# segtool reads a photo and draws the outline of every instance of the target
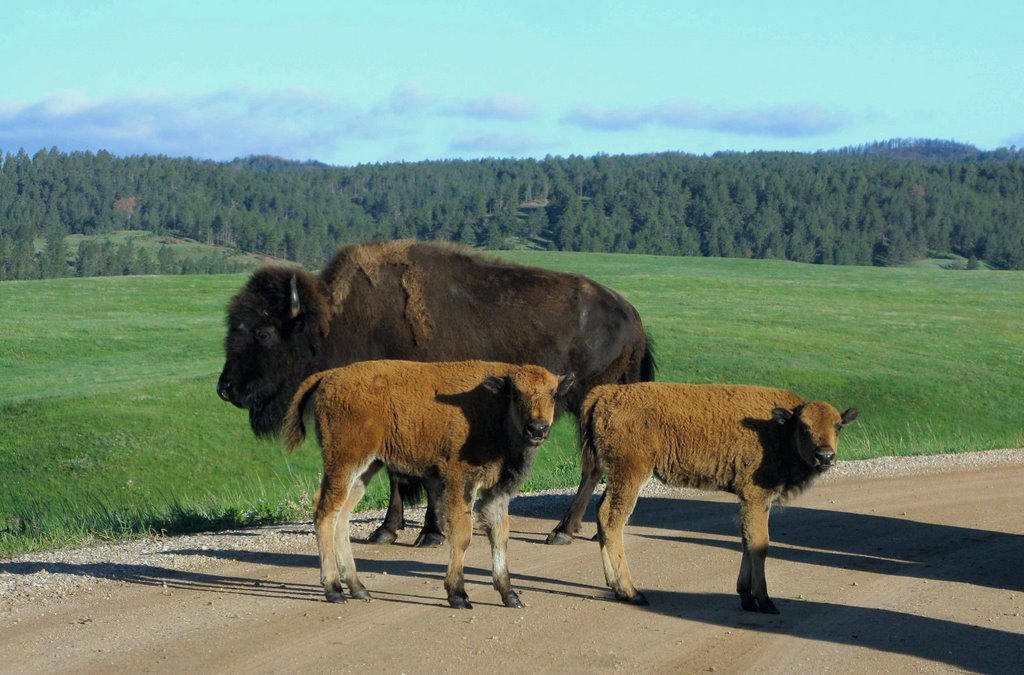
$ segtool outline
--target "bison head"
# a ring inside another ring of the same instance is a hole
[[[826,471],[834,462],[837,454],[838,438],[841,428],[857,419],[859,412],[856,408],[850,408],[840,414],[832,405],[824,402],[810,402],[791,410],[780,408],[773,409],[773,418],[780,424],[792,426],[796,448],[803,461],[819,472]]]
[[[570,391],[575,381],[574,375],[558,376],[539,366],[527,366],[503,377],[491,376],[484,381],[483,386],[495,395],[506,397],[508,405],[508,423],[511,431],[516,434],[529,446],[538,446],[546,440],[552,426],[559,403]]]
[[[272,267],[256,271],[244,287],[230,302],[227,309],[226,361],[217,386],[219,397],[249,411],[250,425],[258,436],[277,434],[293,393],[305,377],[321,369],[320,364],[329,327],[329,316],[326,292],[318,280],[304,270]]]

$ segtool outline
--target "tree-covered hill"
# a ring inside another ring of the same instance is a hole
[[[930,252],[953,253],[1001,268],[1024,269],[1024,152],[1013,148],[987,152],[949,141],[897,140],[823,153],[724,153],[708,156],[668,153],[647,155],[419,162],[339,167],[260,156],[221,163],[153,156],[116,157],[108,153],[44,151],[0,154],[0,279],[102,274],[231,270],[226,253],[189,266],[155,255],[113,243],[102,236],[128,229],[190,240],[233,251],[287,258],[312,266],[320,265],[340,244],[377,238],[448,239],[490,248],[527,247],[573,250],[785,259],[830,264],[895,265],[926,256]],[[76,248],[68,246],[70,235],[83,235]]]

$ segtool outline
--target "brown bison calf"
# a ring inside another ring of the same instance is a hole
[[[645,597],[634,587],[623,550],[623,529],[636,504],[638,493],[652,475],[667,484],[731,492],[739,497],[743,553],[737,587],[744,610],[779,613],[768,594],[764,568],[769,540],[768,517],[772,504],[809,486],[813,479],[834,463],[840,428],[858,418],[858,410],[851,408],[840,414],[832,405],[822,402],[806,402],[791,392],[755,386],[703,385],[642,383],[627,385],[597,386],[584,402],[580,423],[583,452],[602,464],[607,474],[607,486],[598,508],[598,532],[607,583],[619,599],[647,605]]]
[[[525,478],[540,444],[547,438],[555,414],[556,399],[566,395],[573,383],[573,376],[558,377],[542,367],[483,362],[430,363],[378,360],[325,371],[303,381],[284,419],[286,447],[296,449],[304,440],[303,411],[311,404],[324,463],[324,473],[314,514],[324,591],[328,601],[343,602],[342,580],[354,598],[369,599],[369,594],[357,576],[349,539],[349,517],[373,475],[384,465],[404,474],[421,477],[439,509],[452,549],[445,584],[450,605],[457,608],[471,608],[464,586],[464,556],[472,535],[472,502],[479,489],[482,497],[479,512],[491,544],[493,582],[506,606],[523,607],[511,585],[506,560],[509,527],[507,506]]]

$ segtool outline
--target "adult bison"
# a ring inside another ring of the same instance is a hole
[[[577,416],[586,395],[595,385],[653,380],[655,366],[652,351],[636,309],[618,293],[583,276],[521,266],[484,258],[454,245],[397,241],[343,246],[318,277],[296,268],[269,267],[258,270],[229,304],[227,313],[226,362],[217,387],[220,397],[249,412],[250,425],[257,436],[277,435],[292,397],[302,381],[315,372],[363,360],[394,359],[435,362],[474,359],[540,365],[555,373],[575,373],[575,384],[561,404]],[[601,473],[598,467],[584,458],[580,487],[563,519],[547,539],[549,543],[570,543]],[[405,523],[401,496],[416,493],[416,484],[391,472],[391,500],[385,519],[370,541],[390,544]],[[443,539],[430,501],[418,544],[439,544]]]

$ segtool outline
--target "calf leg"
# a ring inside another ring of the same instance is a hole
[[[314,516],[314,521],[320,560],[320,577],[326,599],[331,602],[346,602],[342,588],[337,554],[335,549],[337,541],[336,534],[337,516],[348,497],[348,489],[349,481],[346,476],[339,476],[337,480],[325,472],[319,491]]]
[[[509,533],[509,525],[508,506],[510,499],[509,494],[497,494],[492,492],[485,495],[481,503],[479,511],[491,545],[492,559],[492,575],[494,588],[498,591],[502,598],[503,604],[508,607],[519,608],[524,607],[517,593],[512,589],[507,564],[507,548]]]
[[[335,545],[337,559],[342,581],[348,586],[350,595],[355,599],[370,600],[370,595],[358,577],[351,547],[349,525],[350,515],[365,493],[367,484],[383,465],[379,462],[375,462],[355,480],[349,492],[349,496],[340,510],[338,516],[335,532],[336,541]]]
[[[545,540],[547,544],[570,544],[573,540],[573,535],[582,528],[582,519],[588,503],[593,494],[601,475],[600,467],[590,458],[589,453],[583,452],[581,461],[582,466],[580,483],[576,494],[562,519]]]
[[[464,558],[472,537],[472,518],[471,507],[472,487],[468,488],[459,483],[448,482],[445,493],[446,509],[448,524],[448,537],[451,548],[451,555],[444,585],[448,595],[449,604],[454,608],[472,609],[464,585]]]
[[[617,599],[640,605],[649,604],[645,596],[635,588],[624,553],[623,536],[624,527],[634,509],[640,489],[650,476],[650,472],[632,471],[625,470],[609,476],[605,492],[599,503],[597,511],[598,534],[607,585],[613,590]]]
[[[768,594],[765,572],[765,564],[769,542],[768,521],[771,499],[759,496],[755,498],[741,498],[740,510],[743,546],[743,556],[737,583],[737,591],[741,598],[741,604],[744,610],[773,614],[780,613]]]

